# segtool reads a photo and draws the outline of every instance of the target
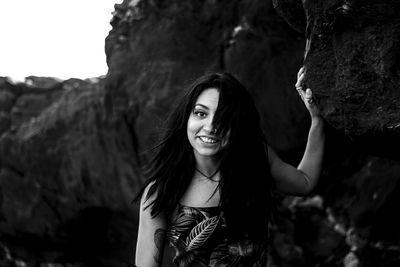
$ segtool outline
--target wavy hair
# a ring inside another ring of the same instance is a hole
[[[214,88],[219,91],[219,101],[213,124],[222,137],[230,130],[229,139],[226,146],[220,153],[220,182],[219,186],[221,195],[220,204],[225,216],[229,236],[234,240],[238,240],[248,235],[255,240],[265,239],[272,206],[271,189],[271,177],[269,168],[267,142],[260,126],[260,117],[252,98],[245,88],[235,77],[227,73],[215,73],[202,76],[194,82],[172,111],[166,122],[165,132],[146,171],[147,181],[136,199],[142,196],[146,187],[151,184],[145,199],[148,200],[150,196],[155,196],[154,200],[145,207],[151,209],[151,215],[154,217],[161,213],[170,216],[174,211],[190,183],[195,171],[195,162],[193,150],[187,138],[187,123],[198,97],[205,89]]]

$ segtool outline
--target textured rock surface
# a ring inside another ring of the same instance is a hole
[[[325,118],[333,127],[357,139],[364,145],[372,141],[376,144],[371,146],[371,153],[387,154],[392,151],[393,156],[400,147],[399,139],[400,119],[398,115],[400,111],[400,67],[399,63],[400,39],[400,5],[398,1],[387,0],[351,1],[334,0],[326,1],[303,1],[304,10],[299,9],[297,0],[276,0],[276,7],[291,25],[295,25],[297,29],[303,25],[293,18],[306,14],[307,26],[303,28],[308,40],[308,45],[306,49],[307,85],[313,88]]]
[[[11,244],[19,256],[28,254],[36,251],[36,257],[51,260],[70,259],[90,263],[96,262],[105,266],[113,266],[105,263],[111,254],[117,252],[127,258],[130,253],[128,244],[135,238],[131,235],[135,230],[135,213],[130,203],[141,182],[139,170],[134,153],[134,145],[129,137],[130,129],[125,121],[108,120],[104,112],[103,100],[104,96],[103,81],[86,81],[71,79],[63,82],[48,78],[30,77],[25,84],[14,84],[3,78],[0,90],[3,102],[8,102],[3,111],[9,118],[8,127],[4,127],[0,140],[0,161],[1,215],[0,226],[1,238]]]
[[[292,125],[306,125],[306,113],[293,90],[297,70],[301,64],[304,42],[300,36],[290,37],[292,32],[273,10],[271,3],[262,1],[192,1],[188,2],[178,1],[171,1],[163,3],[159,1],[147,2],[124,1],[121,5],[116,5],[116,12],[112,21],[113,28],[106,40],[106,49],[109,68],[106,87],[111,102],[116,110],[129,106],[139,114],[136,124],[141,131],[140,136],[146,136],[165,116],[165,112],[175,100],[175,96],[182,92],[192,80],[207,72],[214,71],[229,71],[236,75],[252,92],[262,113],[267,118],[264,122],[266,133],[272,144],[280,150],[289,150],[303,145],[305,136],[301,128]],[[146,148],[150,142],[140,137],[139,144]],[[279,105],[283,101],[289,101],[289,105]],[[278,131],[269,131],[270,128],[278,128]]]
[[[398,221],[398,216],[392,215],[398,202],[400,176],[398,151],[400,147],[399,131],[400,95],[399,66],[400,22],[398,14],[400,7],[399,1],[302,1],[303,9],[298,6],[300,1],[284,0],[275,0],[275,9],[296,29],[302,28],[307,38],[306,55],[307,77],[306,84],[312,88],[325,118],[337,132],[328,139],[329,153],[325,170],[325,176],[319,188],[334,219],[347,230],[346,242],[353,251],[346,256],[345,266],[351,266],[352,262],[358,262],[363,266],[395,266],[399,264],[400,255]],[[298,18],[302,16],[307,19],[305,26]]]

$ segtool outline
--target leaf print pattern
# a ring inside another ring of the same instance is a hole
[[[174,257],[172,254],[171,261],[178,267],[247,267],[266,266],[266,249],[262,254],[254,253],[256,244],[248,240],[243,240],[240,242],[229,242],[226,235],[226,226],[225,219],[220,207],[202,208],[178,205],[177,212],[171,220],[171,223],[167,231],[166,236],[170,246],[174,251]]]
[[[180,205],[178,209],[177,214],[175,218],[172,223],[173,227],[171,227],[167,233],[167,237],[170,241],[175,246],[181,250],[186,250],[187,245],[185,239],[181,236],[188,232],[193,228],[194,224],[195,225],[199,222],[207,219],[207,214],[204,214],[197,209],[181,205]]]
[[[187,246],[187,250],[193,250],[198,248],[206,242],[206,241],[214,231],[219,221],[220,217],[221,216],[215,216],[213,217],[205,220],[195,226],[190,233],[188,237],[186,242]]]

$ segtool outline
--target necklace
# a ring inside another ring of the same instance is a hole
[[[211,179],[218,173],[219,169],[216,169],[216,171],[210,175],[207,175],[201,171],[196,167],[196,171],[198,172],[203,176],[207,178],[212,181],[217,182],[217,180]]]

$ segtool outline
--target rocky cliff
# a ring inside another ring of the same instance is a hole
[[[307,69],[306,85],[313,88],[317,101],[325,119],[337,132],[334,139],[328,141],[331,145],[337,143],[338,147],[331,149],[325,172],[327,178],[320,187],[328,204],[350,229],[347,241],[354,251],[353,255],[362,266],[395,266],[399,264],[399,232],[396,227],[399,223],[399,217],[392,214],[398,202],[400,173],[399,168],[399,142],[400,82],[399,78],[400,20],[399,16],[400,6],[398,1],[351,1],[273,0],[275,8],[291,26],[306,36],[305,65]],[[342,140],[339,136],[346,136],[347,141]],[[337,164],[339,157],[342,163]]]
[[[7,243],[14,255],[25,260],[30,267],[41,262],[83,262],[90,266],[94,264],[110,266],[107,262],[110,258],[115,262],[116,255],[131,255],[130,245],[134,237],[136,216],[130,202],[141,183],[139,161],[135,160],[135,145],[130,136],[129,119],[118,121],[108,119],[105,113],[104,103],[104,79],[82,81],[77,79],[62,81],[49,78],[28,77],[25,83],[13,83],[4,77],[0,84],[0,100],[2,111],[0,149],[0,160],[1,216],[0,223],[1,241]]]

